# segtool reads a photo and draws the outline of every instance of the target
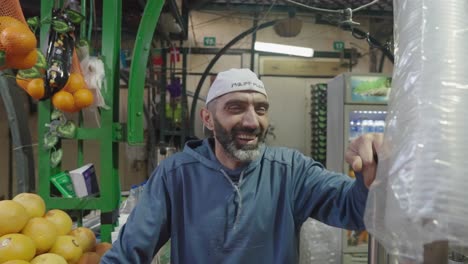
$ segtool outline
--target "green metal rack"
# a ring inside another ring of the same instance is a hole
[[[147,1],[137,34],[132,61],[130,68],[128,102],[128,117],[127,142],[134,145],[143,143],[144,138],[143,117],[144,119],[143,99],[145,79],[142,73],[146,72],[146,67],[151,49],[151,45],[159,16],[164,3],[164,1],[159,0],[157,1]],[[169,130],[165,129],[167,125],[165,118],[166,114],[165,109],[165,88],[160,88],[160,107],[159,111],[160,117],[160,141],[164,142],[167,136],[171,136],[180,137],[181,141],[180,149],[187,135],[187,123],[185,119],[187,112],[186,83],[187,49],[181,48],[183,62],[182,83],[182,125],[180,131]],[[164,62],[162,69],[161,87],[166,87],[168,71],[166,63],[167,52],[166,48],[161,51]]]
[[[129,144],[139,144],[143,142],[144,138],[143,117],[144,119],[143,108],[143,101],[145,81],[145,74],[152,43],[153,37],[159,17],[164,1],[162,0],[155,1],[147,1],[137,34],[134,49],[132,61],[130,68],[128,100],[128,127],[127,140]]]
[[[101,241],[111,242],[111,234],[116,224],[121,193],[120,186],[118,168],[119,149],[117,144],[127,139],[129,143],[136,144],[143,143],[143,93],[147,59],[151,42],[164,1],[148,1],[140,24],[134,50],[134,54],[131,67],[128,102],[128,125],[119,123],[119,57],[121,37],[122,0],[103,0],[102,45],[101,53],[105,68],[106,78],[102,94],[109,109],[100,109],[100,128],[86,128],[82,126],[82,118],[81,113],[76,138],[78,145],[77,166],[83,165],[83,141],[90,140],[99,140],[99,153],[101,170],[98,172],[100,177],[100,197],[73,198],[51,197],[51,190],[50,177],[62,171],[60,167],[52,168],[49,164],[50,150],[44,150],[42,140],[39,140],[38,160],[39,170],[39,177],[38,192],[44,199],[48,208],[79,211],[88,210],[101,210]],[[39,116],[38,124],[39,138],[42,139],[47,131],[45,124],[50,123],[50,119],[52,108],[50,100],[40,101],[38,106]],[[41,18],[50,17],[55,0],[41,0]],[[43,26],[40,33],[41,47],[45,47],[49,29]],[[126,130],[128,130],[128,138],[126,138]]]

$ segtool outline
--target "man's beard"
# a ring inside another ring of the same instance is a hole
[[[223,128],[216,118],[214,118],[214,124],[215,136],[227,154],[236,159],[242,162],[249,162],[255,160],[260,154],[260,145],[264,143],[265,132],[263,128],[252,129],[243,127],[239,124],[233,127],[230,132]],[[236,142],[236,136],[243,133],[251,135],[256,135],[258,139],[256,144],[245,144],[241,145]]]

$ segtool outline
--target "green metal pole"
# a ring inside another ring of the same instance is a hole
[[[50,99],[38,102],[38,142],[38,165],[39,169],[38,176],[38,193],[46,202],[48,207],[51,205],[47,203],[50,197],[50,183],[49,178],[54,172],[58,172],[58,169],[52,169],[50,166],[50,151],[44,149],[43,140],[45,134],[49,129],[44,125],[50,122],[51,104]],[[50,18],[54,4],[54,0],[41,0],[41,19]],[[46,50],[49,31],[50,26],[47,24],[40,27],[40,46],[42,50]]]
[[[100,142],[101,172],[101,197],[102,201],[101,208],[101,240],[110,242],[111,238],[111,233],[113,229],[113,219],[104,221],[104,215],[112,215],[114,211],[118,209],[120,198],[120,185],[118,171],[118,159],[119,155],[118,142],[115,141],[116,133],[114,124],[118,124],[119,120],[119,73],[120,67],[119,58],[121,35],[122,0],[103,0],[103,7],[102,36],[102,54],[105,67],[106,79],[106,88],[103,96],[107,105],[110,106],[110,110],[105,110],[101,111],[101,132],[109,137],[103,138]]]
[[[84,163],[84,144],[83,139],[78,139],[77,146],[77,168],[81,167]],[[79,113],[78,122],[78,126],[81,127],[82,127],[84,123],[82,110]]]
[[[128,144],[137,144],[143,142],[143,96],[144,92],[146,68],[152,40],[156,27],[164,2],[163,0],[153,0],[147,2],[140,24],[137,34],[130,69],[128,99]]]
[[[77,156],[77,166],[79,169],[79,167],[83,166],[84,160],[84,144],[83,139],[78,139],[77,148],[78,155]],[[80,27],[80,38],[82,39],[86,39],[86,18],[81,22]],[[86,6],[87,0],[82,0],[81,3],[81,14],[86,17]],[[81,127],[83,126],[83,115],[82,111],[79,111],[78,126]],[[81,220],[81,218],[78,219]]]
[[[94,10],[95,5],[94,0],[90,0],[89,15],[89,22],[87,36],[87,40],[90,41],[91,41],[92,35],[93,24]],[[91,49],[90,52],[91,54]]]
[[[80,38],[82,39],[86,39],[86,18],[85,19],[81,22],[80,29]],[[86,13],[87,5],[87,0],[82,0],[81,3],[81,14],[85,16],[86,17]]]

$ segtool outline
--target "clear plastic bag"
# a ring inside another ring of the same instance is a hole
[[[329,263],[331,264],[340,263],[341,250],[340,248],[341,242],[341,229],[335,228],[312,219],[308,219],[303,225],[301,229],[300,242],[300,264],[325,264]]]
[[[394,0],[395,26],[395,64],[386,125],[383,150],[379,155],[379,164],[376,180],[370,189],[365,216],[366,227],[385,247],[390,253],[420,262],[423,256],[423,245],[439,240],[453,241],[468,246],[468,167],[465,160],[468,155],[468,138],[466,134],[468,127],[468,109],[465,104],[468,100],[468,53],[464,50],[468,39],[468,18],[465,13],[468,8],[468,1],[464,0],[432,1],[426,0]]]
[[[139,186],[135,185],[133,185],[130,190],[128,198],[121,204],[120,209],[120,213],[121,215],[126,214],[130,214],[133,209],[136,205],[138,201],[139,190]]]

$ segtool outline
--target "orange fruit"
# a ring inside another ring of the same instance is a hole
[[[17,75],[16,80],[17,85],[25,90],[27,89],[27,86],[32,79],[24,79],[18,76]]]
[[[13,26],[23,25],[25,24],[21,21],[13,17],[9,16],[0,16],[0,32],[2,32],[5,28]]]
[[[35,49],[25,54],[11,54],[7,53],[6,56],[6,66],[10,68],[17,69],[28,69],[32,68],[36,64],[38,56],[36,51]]]
[[[50,221],[57,227],[58,235],[65,235],[69,233],[72,229],[72,220],[69,215],[65,212],[59,209],[54,209],[49,211],[45,214],[44,218]]]
[[[101,256],[95,252],[87,252],[82,255],[77,264],[99,264],[100,262]]]
[[[0,264],[10,260],[23,260],[28,261],[32,259],[36,254],[36,250],[35,245],[32,239],[22,234],[8,234],[0,237]]]
[[[88,252],[93,250],[96,244],[96,238],[94,233],[91,229],[84,227],[79,227],[77,228],[72,230],[69,234],[77,239],[84,252]]]
[[[27,54],[36,49],[37,44],[37,40],[35,36],[31,31],[26,25],[22,23],[18,25],[14,25],[7,27],[0,32],[0,49],[4,50],[8,54],[10,55]]]
[[[82,75],[78,73],[71,73],[66,84],[63,89],[68,92],[73,93],[80,89],[86,88],[86,83]]]
[[[0,236],[7,234],[20,232],[23,227],[25,226],[29,219],[29,216],[25,208],[19,203],[15,201],[9,200],[2,200],[0,203]]]
[[[79,260],[83,253],[82,250],[75,237],[66,235],[62,236],[58,236],[57,239],[52,247],[49,252],[57,254],[63,257],[69,263],[75,263]]]
[[[102,257],[106,252],[112,248],[112,244],[107,242],[100,242],[102,243],[98,243],[95,248],[95,252],[98,254]]]
[[[29,215],[30,218],[35,217],[42,217],[45,213],[46,208],[45,203],[41,196],[38,195],[33,193],[21,193],[17,195],[16,195],[12,200],[17,202],[21,204],[26,210]]]
[[[53,95],[52,100],[52,104],[58,109],[65,112],[72,112],[76,111],[76,109],[74,97],[71,93],[61,90],[59,91]]]
[[[75,103],[76,106],[81,109],[90,106],[94,101],[94,97],[92,92],[88,89],[78,89],[73,95]]]
[[[29,237],[34,241],[36,249],[36,254],[40,254],[45,253],[50,249],[55,242],[57,237],[57,229],[55,225],[50,221],[42,217],[35,217],[30,219],[26,225],[21,232],[23,234]]]
[[[26,92],[33,98],[38,100],[44,97],[45,93],[45,91],[44,80],[41,78],[35,78],[30,81],[26,89]]]
[[[68,264],[66,260],[61,256],[53,253],[46,253],[37,256],[33,259],[32,259],[30,263],[33,264]]]

